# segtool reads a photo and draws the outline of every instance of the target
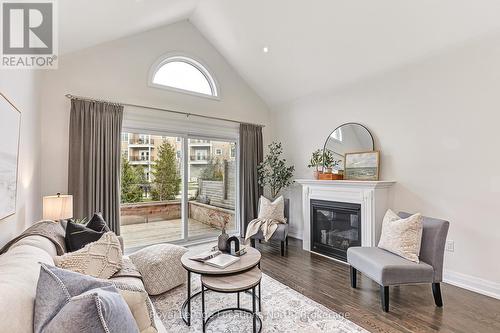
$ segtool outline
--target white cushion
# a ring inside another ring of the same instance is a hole
[[[120,243],[116,235],[112,232],[107,232],[97,241],[85,245],[82,249],[59,256],[54,257],[54,261],[57,267],[92,276],[97,278],[108,279],[122,267],[122,252]]]
[[[33,324],[34,302],[36,295],[36,291],[40,268],[40,262],[50,265],[54,263],[49,253],[37,247],[28,245],[19,245],[19,244],[0,256],[0,324],[2,332],[30,333],[33,332]],[[29,243],[27,239],[33,236],[25,238],[25,243]]]
[[[284,200],[283,196],[279,196],[278,198],[273,201],[271,201],[263,196],[260,197],[258,217],[260,219],[267,219],[274,220],[278,221],[282,223],[286,223],[286,219],[284,215]]]
[[[151,295],[158,295],[180,285],[186,281],[186,272],[181,263],[181,256],[188,251],[186,248],[171,244],[160,244],[151,246],[145,248],[129,255],[130,258],[139,271],[141,273],[146,291]]]
[[[157,331],[155,323],[155,316],[152,305],[147,293],[143,288],[119,282],[113,279],[114,280],[110,280],[124,299],[128,306],[137,324],[140,333],[156,333]]]
[[[383,220],[381,236],[378,247],[393,253],[413,262],[419,263],[419,257],[423,228],[423,219],[420,213],[415,214],[404,219],[400,218],[396,213],[389,209],[386,213]]]

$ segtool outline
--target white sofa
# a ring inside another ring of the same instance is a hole
[[[8,251],[0,256],[0,332],[7,332],[26,333],[33,332],[33,322],[34,304],[40,267],[39,262],[54,265],[53,257],[56,256],[56,248],[50,240],[41,236],[28,236],[14,244]],[[120,277],[115,280],[138,286],[144,289],[142,282],[139,278],[127,277]],[[167,333],[166,329],[155,313],[155,321],[158,331],[162,333]]]

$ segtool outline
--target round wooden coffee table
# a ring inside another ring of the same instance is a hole
[[[252,314],[253,333],[261,332],[262,328],[262,321],[256,312],[256,287],[260,287],[262,273],[258,267],[255,267],[242,273],[227,275],[202,275],[201,279],[203,331],[205,333],[206,327],[210,321],[216,318],[223,313],[231,311],[232,312],[237,311]],[[220,293],[237,293],[237,306],[226,308],[216,311],[207,317],[205,309],[205,292],[209,290]],[[252,310],[247,309],[240,307],[240,292],[251,292],[252,298]]]
[[[226,275],[239,274],[250,270],[255,267],[260,267],[261,253],[253,247],[246,247],[247,253],[240,257],[240,260],[233,264],[223,269],[218,268],[190,259],[189,258],[203,251],[190,251],[184,254],[181,258],[182,266],[187,270],[187,297],[181,308],[181,315],[184,322],[189,326],[191,325],[191,300],[195,297],[199,296],[202,292],[200,291],[192,295],[191,294],[191,273],[201,274],[200,279],[205,275],[216,275],[221,276]],[[258,291],[259,311],[261,308],[261,300],[260,296],[261,292],[260,283],[258,286]]]

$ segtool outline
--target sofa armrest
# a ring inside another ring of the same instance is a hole
[[[117,236],[118,240],[119,240],[122,252],[124,253],[124,242],[122,236]]]

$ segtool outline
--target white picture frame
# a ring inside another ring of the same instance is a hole
[[[17,188],[18,168],[20,131],[21,121],[21,112],[4,94],[0,92],[0,220],[1,220],[16,213]]]

